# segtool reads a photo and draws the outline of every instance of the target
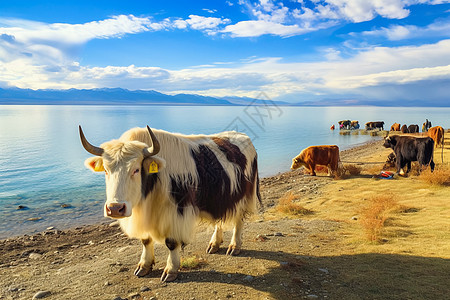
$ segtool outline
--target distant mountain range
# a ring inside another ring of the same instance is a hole
[[[227,97],[221,98],[204,96],[192,94],[186,94],[168,95],[152,90],[147,91],[141,90],[134,91],[118,88],[82,89],[54,90],[52,89],[39,90],[11,88],[9,89],[0,89],[0,104],[15,105],[35,105],[39,104],[44,105],[238,105],[261,104],[267,103],[268,99],[256,99],[240,97]],[[277,101],[272,103],[276,105],[292,105],[286,102]]]
[[[52,89],[33,90],[29,89],[10,88],[0,89],[0,105],[211,105],[235,105],[239,106],[256,105],[299,106],[385,106],[432,107],[450,107],[450,101],[444,100],[427,101],[419,100],[396,101],[375,99],[322,99],[309,101],[302,99],[302,102],[292,102],[274,101],[270,99],[262,92],[257,99],[244,97],[214,97],[191,94],[184,94],[168,95],[152,90],[130,90],[119,88],[77,89],[58,90]]]

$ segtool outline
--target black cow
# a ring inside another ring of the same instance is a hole
[[[433,161],[434,142],[431,138],[427,137],[421,137],[421,138],[409,136],[402,136],[395,135],[386,137],[385,138],[383,146],[394,150],[396,159],[397,174],[407,165],[407,169],[406,174],[411,170],[411,161],[418,161],[421,168],[424,164],[425,166],[430,165],[431,170],[433,173],[435,165]]]
[[[408,133],[419,133],[419,126],[416,124],[412,124],[408,126]]]
[[[349,120],[340,120],[342,121],[338,121],[339,126],[340,124],[340,129],[350,129],[351,123],[351,121]]]
[[[384,121],[378,121],[374,122],[368,122],[365,124],[366,130],[370,130],[378,128],[378,129],[383,130],[384,130]]]
[[[402,124],[401,131],[403,133],[408,133],[408,128],[406,124],[404,124],[403,126]]]

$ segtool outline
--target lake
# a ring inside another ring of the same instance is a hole
[[[83,161],[90,156],[81,145],[78,134],[78,124],[82,126],[89,141],[97,145],[120,136],[123,132],[133,127],[149,127],[186,134],[210,134],[226,130],[235,130],[245,132],[251,137],[258,152],[260,176],[265,177],[289,170],[291,159],[304,148],[311,145],[336,144],[343,150],[374,138],[366,135],[340,135],[339,130],[331,131],[329,126],[342,119],[359,120],[362,125],[369,121],[383,120],[387,129],[395,122],[421,125],[427,117],[434,125],[450,128],[450,108],[396,108],[374,107],[307,107],[251,106],[112,106],[0,106],[0,238],[45,230],[49,226],[60,228],[103,221],[102,208],[105,199],[103,175],[93,173],[84,167]],[[29,208],[18,211],[19,204]]]

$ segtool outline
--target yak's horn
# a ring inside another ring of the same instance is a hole
[[[160,145],[155,135],[149,126],[147,124],[147,129],[150,135],[151,140],[152,142],[152,146],[148,148],[144,148],[143,153],[144,151],[144,157],[148,157],[156,155],[160,150]]]
[[[96,156],[102,156],[104,149],[94,146],[87,141],[82,130],[81,126],[79,126],[79,131],[81,142],[86,151]]]

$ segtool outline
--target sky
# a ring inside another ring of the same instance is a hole
[[[271,99],[294,102],[331,100],[348,104],[360,99],[381,99],[385,101],[399,101],[407,105],[408,101],[450,102],[450,0],[296,0],[274,1],[269,0],[183,1],[112,0],[44,1],[0,0],[0,88],[63,89],[122,88],[132,90],[154,90],[169,94],[185,93],[219,97],[229,96],[256,97],[262,93]]]

